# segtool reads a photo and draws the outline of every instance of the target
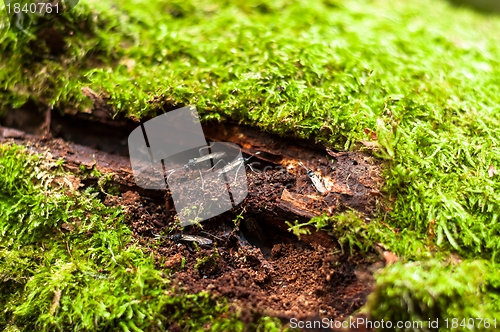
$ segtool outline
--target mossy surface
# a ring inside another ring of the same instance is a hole
[[[338,149],[355,149],[374,132],[380,147],[379,157],[387,160],[386,183],[383,194],[389,209],[367,225],[350,214],[331,219],[321,217],[311,221],[320,227],[333,229],[343,244],[353,248],[367,248],[378,240],[406,260],[445,259],[452,251],[467,259],[460,271],[465,276],[475,268],[498,280],[493,272],[499,260],[500,162],[500,34],[500,18],[453,7],[444,1],[371,1],[363,0],[341,1],[188,1],[130,1],[112,2],[84,1],[53,24],[65,40],[65,51],[58,55],[42,38],[14,33],[6,28],[9,19],[2,13],[0,37],[0,110],[19,107],[30,100],[41,106],[49,105],[60,111],[86,111],[92,103],[82,92],[83,87],[90,87],[109,104],[111,112],[133,118],[155,115],[169,109],[188,104],[196,105],[204,120],[233,119],[277,134],[314,139],[318,142]],[[428,287],[430,293],[434,287],[450,287],[466,303],[461,307],[437,299],[443,313],[458,314],[459,309],[479,305],[468,295],[475,292],[452,286],[454,267],[434,261]],[[394,310],[392,296],[387,291],[397,278],[405,278],[406,265],[398,265],[387,271],[388,277],[380,277],[375,299]],[[476,290],[487,304],[488,315],[499,312],[496,287],[481,287],[478,280]],[[32,237],[57,222],[50,217],[46,224],[32,221]],[[399,298],[412,289],[408,284],[397,284]],[[2,206],[12,206],[12,193],[5,191]],[[428,267],[424,263],[411,266],[416,274],[424,273]],[[13,205],[20,216],[25,206]],[[425,296],[416,295],[415,300],[424,301]],[[381,308],[375,315],[386,317]]]
[[[427,331],[431,330],[450,331],[497,331],[500,327],[500,317],[498,313],[500,308],[500,284],[498,276],[498,266],[483,260],[468,260],[461,262],[444,262],[436,260],[429,260],[424,262],[398,263],[387,268],[377,277],[377,286],[374,293],[370,295],[367,307],[373,318],[379,321],[391,321],[395,328],[398,321],[407,324],[407,328],[391,329],[401,331]]]

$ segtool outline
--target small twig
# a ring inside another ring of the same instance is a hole
[[[389,226],[389,225],[382,221],[379,222],[390,230],[395,234],[397,234],[395,230]]]
[[[73,259],[69,246],[68,242],[66,240],[65,242],[67,251],[70,257]]]
[[[118,265],[119,265],[116,260],[114,255],[113,251],[112,251],[110,246],[108,246],[108,250],[109,250],[112,256],[112,260]]]
[[[52,119],[51,113],[53,108],[51,107],[53,106],[49,106],[46,112],[45,117],[45,122],[44,126],[45,126],[44,130],[44,134],[47,136],[50,135],[51,125],[51,117]]]
[[[200,233],[202,233],[208,236],[210,236],[214,237],[214,238],[219,240],[222,241],[222,239],[214,235],[204,231],[200,231]]]
[[[203,192],[204,190],[204,180],[202,175],[201,170],[198,170],[199,172],[202,184],[201,188],[202,190]]]

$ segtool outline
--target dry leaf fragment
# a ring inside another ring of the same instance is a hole
[[[62,225],[61,223],[61,228],[67,231],[73,231],[74,229],[74,225],[73,225],[69,223],[63,223]]]
[[[379,147],[379,146],[377,141],[360,141],[360,143],[362,143],[365,147],[375,149]]]
[[[436,220],[432,220],[429,222],[428,229],[428,233],[429,237],[433,238],[435,237],[435,233],[434,229],[436,222]]]
[[[349,153],[346,151],[338,152],[334,152],[334,151],[328,148],[326,148],[326,152],[331,156],[336,158],[344,155],[346,155]]]
[[[383,256],[385,260],[387,265],[390,265],[396,263],[399,259],[399,257],[390,251],[384,251],[383,254]]]
[[[377,136],[376,132],[368,128],[364,128],[364,133],[368,136],[369,136],[371,140],[375,141],[377,140]]]
[[[492,177],[497,174],[497,172],[494,166],[495,165],[490,165],[488,171],[489,178],[490,177]]]
[[[58,287],[54,293],[54,296],[52,302],[52,304],[49,311],[51,315],[54,315],[56,311],[59,306],[62,293],[61,289],[59,288]]]

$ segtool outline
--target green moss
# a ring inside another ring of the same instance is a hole
[[[456,331],[460,330],[481,331],[490,331],[497,330],[500,325],[500,279],[498,275],[498,267],[486,261],[478,260],[468,260],[454,264],[441,262],[436,260],[431,260],[426,262],[417,262],[404,264],[398,263],[387,268],[377,277],[377,284],[375,290],[370,296],[367,308],[371,313],[374,320],[392,321],[395,326],[398,321],[419,322],[423,323],[423,328],[407,329],[390,329],[396,331],[423,331],[428,327],[429,322],[439,322],[440,331]]]
[[[29,154],[25,149],[14,145],[0,145],[0,166],[3,175],[0,179],[0,232],[3,240],[0,249],[0,328],[8,330],[35,331],[73,330],[80,331],[108,330],[139,331],[157,331],[174,322],[186,330],[204,330],[207,326],[216,331],[242,331],[244,327],[237,314],[231,313],[225,300],[212,297],[209,293],[185,294],[175,291],[170,279],[155,268],[153,257],[147,255],[133,243],[130,231],[125,225],[121,208],[105,206],[97,199],[93,189],[89,188],[81,192],[60,186],[58,179],[68,175],[63,172],[59,162],[49,163],[38,155]],[[279,321],[266,317],[257,317],[254,328],[261,325],[264,331],[280,331]]]
[[[19,108],[28,101],[32,101],[37,106],[41,108],[54,105],[60,109],[70,109],[83,110],[91,107],[92,103],[82,92],[81,88],[89,82],[84,78],[89,70],[112,63],[116,60],[123,32],[116,29],[118,22],[114,17],[103,12],[97,15],[98,10],[103,8],[97,3],[93,5],[94,11],[89,10],[89,4],[81,3],[72,10],[31,29],[33,34],[16,33],[9,28],[9,17],[3,7],[0,13],[0,51],[2,55],[0,63],[0,109],[2,113],[11,108]]]

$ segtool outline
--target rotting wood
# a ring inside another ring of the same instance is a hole
[[[319,215],[319,211],[315,211],[307,208],[306,204],[314,200],[320,199],[311,195],[302,195],[290,192],[285,188],[282,193],[280,200],[284,202],[290,203],[293,207],[297,209],[296,211],[304,211],[302,215],[311,217]]]
[[[368,153],[346,151],[336,152],[317,145],[309,141],[287,138],[281,138],[271,134],[260,132],[254,128],[233,123],[225,123],[221,124],[209,123],[203,125],[204,133],[209,140],[216,141],[225,141],[235,143],[241,146],[243,152],[253,156],[258,151],[262,152],[256,158],[279,166],[290,173],[296,175],[298,179],[302,178],[307,179],[304,170],[298,166],[299,161],[303,163],[322,179],[330,194],[324,200],[329,201],[331,196],[335,196],[337,201],[343,202],[339,208],[352,208],[366,215],[374,214],[378,201],[371,192],[379,191],[383,184],[381,173],[382,163]],[[332,210],[324,205],[322,210],[327,211]],[[312,184],[307,180],[313,192]],[[298,185],[307,187],[307,183]]]
[[[378,197],[370,193],[378,189],[382,181],[380,174],[380,167],[370,156],[349,152],[338,153],[334,161],[327,159],[325,151],[293,144],[288,140],[281,139],[268,134],[258,133],[246,127],[234,127],[230,125],[223,130],[204,129],[209,140],[222,140],[239,144],[244,152],[257,157],[253,158],[267,164],[268,170],[258,174],[248,173],[249,184],[248,188],[249,194],[241,206],[248,212],[257,215],[262,221],[276,228],[287,231],[288,227],[284,221],[296,221],[303,222],[322,213],[333,214],[338,213],[348,208],[352,208],[370,216],[375,209]],[[10,141],[29,146],[34,152],[43,152],[49,150],[55,159],[62,158],[65,162],[65,169],[78,174],[81,166],[91,170],[94,166],[100,173],[115,173],[113,181],[122,193],[130,190],[138,192],[142,196],[165,200],[166,208],[171,205],[170,198],[164,191],[144,189],[136,186],[128,157],[116,155],[48,136],[36,136],[6,128],[0,127],[0,142]],[[328,196],[323,197],[317,193],[304,172],[297,166],[299,161],[303,161],[320,174],[325,174],[323,178],[329,190]],[[312,236],[302,236],[305,242],[320,244],[324,246],[333,246],[330,236],[315,231],[311,226]],[[261,155],[255,155],[256,151],[261,151]],[[92,180],[87,180],[87,184],[92,184]]]

